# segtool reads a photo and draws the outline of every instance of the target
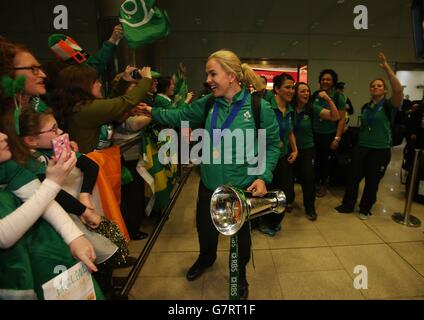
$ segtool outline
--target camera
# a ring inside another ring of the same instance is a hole
[[[130,74],[133,79],[137,80],[142,78],[140,74],[140,70],[138,69],[136,69],[132,71],[131,74]]]

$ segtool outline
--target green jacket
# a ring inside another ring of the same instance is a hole
[[[6,189],[12,191],[18,190],[23,186],[34,180],[37,180],[37,176],[23,167],[19,165],[19,164],[12,160],[9,160],[4,162],[0,163],[0,184],[5,184],[7,185]]]
[[[171,99],[167,99],[161,95],[157,94],[155,97],[154,102],[154,107],[157,108],[173,109],[174,107]]]
[[[147,97],[147,93],[152,83],[151,79],[144,78],[138,82],[137,86],[125,95],[110,99],[96,99],[91,101],[78,104],[74,107],[73,112],[69,120],[69,124],[68,128],[71,139],[77,142],[81,153],[87,153],[93,151],[98,144],[101,126],[112,122],[118,119],[124,113],[136,106]]]
[[[86,64],[96,69],[99,74],[101,74],[106,71],[107,66],[110,61],[112,61],[114,55],[116,51],[117,47],[116,45],[108,41],[105,41],[102,46],[96,53],[92,55],[87,59]]]
[[[391,124],[386,112],[385,108],[391,111],[394,109],[393,105],[389,99],[381,100],[382,105],[377,105],[374,103],[370,103],[362,110],[361,117],[361,124],[359,132],[359,138],[358,145],[364,147],[374,149],[390,149],[392,145]]]
[[[219,186],[229,184],[236,187],[243,188],[247,187],[257,179],[261,179],[270,184],[272,180],[272,173],[278,161],[280,154],[279,145],[279,129],[275,115],[270,106],[265,100],[262,99],[260,119],[260,128],[266,129],[266,152],[264,161],[259,161],[260,164],[264,166],[264,172],[256,175],[248,175],[248,168],[254,168],[259,165],[253,161],[252,156],[258,157],[258,135],[256,130],[251,107],[251,100],[249,96],[237,116],[229,127],[231,134],[237,129],[241,129],[245,139],[243,144],[245,148],[243,155],[237,154],[237,148],[230,146],[226,146],[223,142],[217,147],[219,150],[216,161],[220,160],[220,164],[214,163],[214,146],[211,138],[210,146],[204,145],[201,167],[201,180],[208,189],[213,190]],[[152,109],[152,115],[153,119],[165,125],[180,127],[182,121],[189,121],[190,128],[204,127],[211,137],[211,121],[214,108],[211,109],[205,119],[205,105],[211,95],[208,95],[190,104],[188,108],[170,109],[156,108]],[[218,111],[217,128],[221,128],[226,119],[231,111],[231,105],[222,98],[216,98],[219,107]],[[241,101],[247,89],[243,89],[233,97],[232,103]],[[225,164],[225,159],[231,159],[231,164]],[[246,129],[251,129],[249,134],[246,135]],[[254,141],[250,146],[247,142]],[[205,151],[209,151],[209,156]]]

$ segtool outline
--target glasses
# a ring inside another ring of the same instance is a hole
[[[33,75],[38,75],[42,70],[42,66],[40,65],[36,65],[38,66],[19,67],[12,68],[15,70],[31,70],[31,71]]]
[[[57,122],[51,129],[43,131],[38,132],[37,134],[41,134],[53,132],[51,133],[58,133],[59,130]]]

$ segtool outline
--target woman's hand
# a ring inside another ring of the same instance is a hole
[[[387,71],[391,69],[389,64],[388,63],[386,56],[385,57],[384,53],[379,53],[378,56],[379,61],[379,65],[383,70]]]
[[[145,115],[145,108],[143,107],[149,106],[145,103],[141,102],[136,107],[132,108],[130,112],[131,116],[136,116]]]
[[[151,117],[152,115],[152,107],[145,104],[146,105],[140,106],[141,105],[137,106],[137,107],[139,111],[139,115],[148,116],[146,117]]]
[[[77,143],[78,142],[72,141],[70,141],[70,145],[71,149],[75,152],[78,152],[79,151],[79,147]]]
[[[101,220],[101,217],[92,209],[87,207],[87,208],[84,213],[80,216],[80,220],[85,224],[92,228],[92,229],[96,229],[100,224]]]
[[[298,151],[293,151],[295,152],[292,152],[289,156],[287,160],[289,164],[293,164],[296,160],[298,155]]]
[[[92,245],[84,236],[80,236],[72,241],[69,245],[70,250],[73,256],[77,259],[84,263],[87,267],[87,268],[93,272],[97,272],[98,270],[94,263],[96,256],[94,249]]]
[[[46,170],[46,178],[53,181],[59,185],[63,185],[63,184],[74,167],[75,167],[77,160],[75,153],[71,152],[71,157],[67,160],[65,159],[68,157],[68,153],[65,149],[61,154],[56,162],[49,160]]]
[[[120,24],[115,26],[113,32],[108,41],[116,45],[119,44],[120,40],[124,37],[123,29],[121,25]]]
[[[192,101],[194,94],[193,92],[188,92],[185,100],[185,103],[188,104]]]
[[[339,141],[335,140],[333,140],[330,145],[330,149],[335,151],[336,150],[339,148]]]
[[[253,196],[261,197],[266,195],[267,194],[267,190],[266,185],[264,181],[260,179],[256,179],[252,184],[252,185],[247,188],[247,191],[252,193]]]
[[[137,68],[132,66],[127,66],[123,74],[122,79],[128,82],[133,82],[137,81],[131,76],[131,73],[135,70],[137,70]]]
[[[319,97],[320,98],[327,102],[331,101],[331,99],[327,93],[326,91],[320,91],[318,95]]]
[[[143,67],[140,71],[140,75],[143,77],[141,78],[147,78],[151,79],[152,78],[151,73],[151,67],[145,66],[147,67]]]

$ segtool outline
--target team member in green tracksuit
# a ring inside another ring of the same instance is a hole
[[[403,91],[402,86],[388,63],[384,54],[379,53],[380,66],[386,73],[389,79],[392,90],[392,95],[391,99],[386,99],[387,91],[386,82],[382,79],[376,79],[371,82],[370,87],[371,100],[363,109],[361,116],[361,122],[358,145],[354,151],[352,162],[352,168],[344,196],[342,205],[335,209],[341,213],[352,213],[356,203],[360,181],[365,177],[365,185],[359,206],[360,210],[360,218],[363,220],[368,219],[371,214],[370,210],[376,201],[377,192],[379,183],[383,176],[390,161],[391,155],[391,116],[393,108],[400,107],[403,97]]]
[[[292,101],[294,93],[294,79],[289,74],[283,73],[273,78],[275,96],[270,101],[279,127],[280,139],[279,145],[280,151],[280,158],[273,174],[272,188],[282,190],[285,194],[288,205],[286,211],[290,212],[292,208],[292,204],[294,200],[294,191],[293,164],[296,160],[298,153],[295,137],[293,130],[294,111],[290,103]],[[270,236],[274,236],[281,228],[281,222],[284,218],[284,214],[270,214],[261,218],[261,222],[259,227],[259,231]]]
[[[297,145],[299,151],[298,156],[294,165],[294,172],[299,178],[301,183],[303,195],[303,201],[305,212],[309,220],[313,221],[317,219],[317,214],[315,208],[315,193],[314,182],[315,174],[314,170],[315,162],[315,149],[313,133],[313,119],[317,118],[330,121],[336,121],[340,118],[336,106],[328,95],[323,90],[319,94],[320,98],[324,99],[330,107],[330,109],[326,109],[316,105],[312,105],[311,98],[311,91],[309,87],[306,83],[300,82],[296,84],[293,102],[295,109],[294,131]]]
[[[345,104],[346,104],[344,95],[338,93],[334,88],[338,81],[338,75],[333,69],[322,70],[319,76],[320,90],[315,92],[312,96],[314,107],[321,107],[326,109],[330,109],[327,101],[319,97],[318,95],[320,91],[325,91],[329,97],[333,100],[339,111],[340,119],[338,122],[330,121],[315,117],[313,121],[314,137],[316,149],[316,163],[315,170],[316,174],[315,179],[320,188],[316,195],[319,197],[325,196],[330,170],[330,161],[332,153],[337,150],[345,127]]]
[[[272,183],[272,173],[280,156],[279,144],[279,132],[274,113],[266,101],[261,100],[260,127],[266,129],[266,159],[261,162],[265,170],[255,175],[249,175],[249,169],[255,166],[248,163],[250,159],[244,155],[238,154],[236,148],[232,148],[219,141],[213,141],[209,150],[203,150],[203,155],[209,152],[207,159],[210,163],[201,162],[201,181],[199,187],[197,206],[196,222],[200,246],[200,254],[197,260],[187,273],[187,279],[191,281],[199,277],[205,269],[211,266],[215,262],[219,234],[212,222],[210,214],[210,200],[214,190],[219,186],[229,184],[252,192],[254,196],[262,196],[267,193],[266,184]],[[255,81],[259,81],[251,68],[247,64],[242,65],[238,57],[231,51],[221,50],[212,54],[208,59],[206,66],[207,82],[215,98],[215,104],[207,114],[204,107],[211,96],[210,94],[192,103],[188,108],[168,109],[145,107],[146,112],[151,112],[153,119],[163,124],[174,126],[181,126],[181,121],[190,121],[190,126],[194,128],[204,125],[205,130],[210,134],[217,129],[229,129],[224,135],[230,134],[236,129],[241,129],[245,137],[247,129],[256,129],[252,114],[251,99],[246,86]],[[250,258],[251,241],[248,222],[238,231],[239,271],[239,295],[242,299],[248,296],[248,284],[246,280],[246,265]],[[257,155],[258,137],[255,130],[253,141],[247,141],[246,152],[250,148]],[[216,164],[212,163],[219,160],[223,163],[229,156],[232,160],[232,164]],[[236,158],[244,160],[236,163]]]
[[[261,75],[260,78],[262,82],[263,85],[265,86],[264,89],[258,92],[261,95],[262,99],[263,99],[271,103],[271,102],[274,98],[274,92],[266,89],[267,85],[267,79],[265,76]]]
[[[154,107],[162,108],[171,109],[176,107],[174,102],[171,97],[174,95],[175,87],[175,82],[173,78],[168,76],[166,77],[159,77],[157,81],[158,81],[157,86],[157,93],[154,100]],[[186,99],[179,104],[179,107],[186,107],[191,100],[192,96],[192,93],[189,93]]]

